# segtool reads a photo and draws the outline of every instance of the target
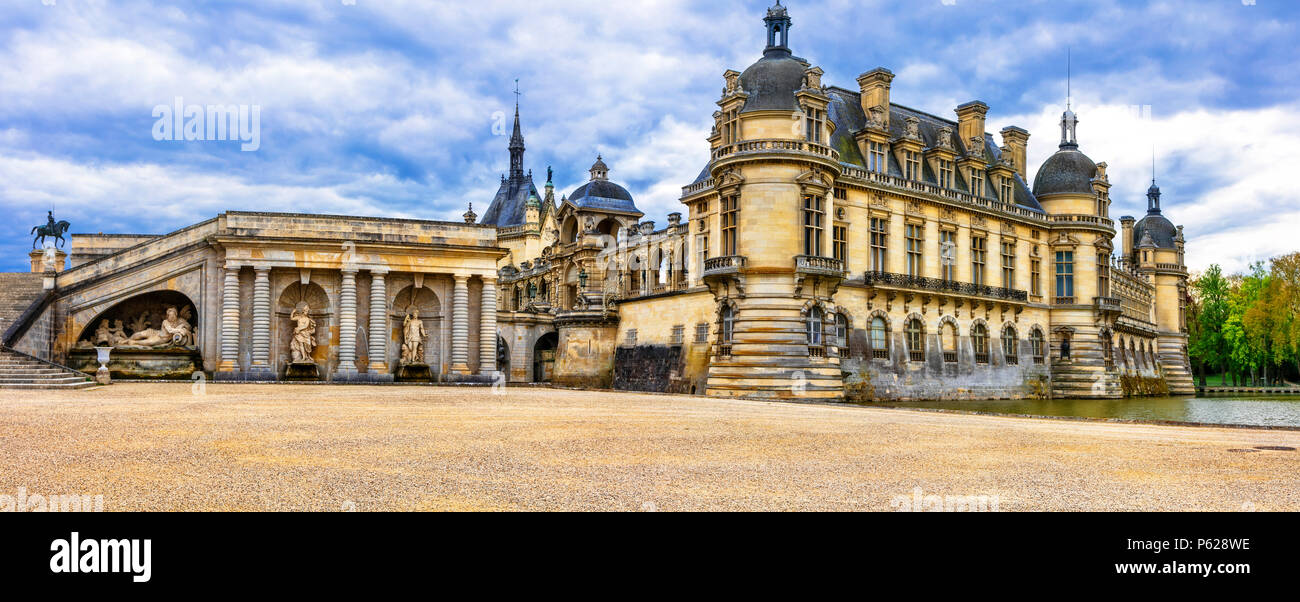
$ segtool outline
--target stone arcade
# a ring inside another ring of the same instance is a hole
[[[5,324],[5,346],[42,359],[93,371],[96,344],[114,346],[110,367],[115,377],[185,378],[200,370],[230,381],[312,378],[349,382],[404,380],[550,382],[564,385],[749,397],[835,399],[1096,397],[1193,392],[1186,356],[1184,235],[1162,213],[1159,188],[1152,182],[1145,219],[1123,218],[1117,246],[1106,163],[1096,163],[1080,151],[1078,115],[1064,111],[1058,150],[1029,179],[1026,129],[1002,128],[1000,147],[984,128],[989,106],[977,100],[955,107],[955,121],[891,102],[892,71],[878,67],[861,74],[854,89],[824,85],[821,69],[791,53],[788,9],[778,4],[767,11],[763,57],[745,70],[723,72],[707,166],[681,192],[686,215],[671,212],[663,228],[644,218],[628,189],[610,180],[611,163],[596,157],[587,183],[556,200],[550,169],[541,192],[524,168],[525,148],[518,107],[508,148],[511,167],[481,220],[470,209],[464,223],[232,211],[167,235],[71,235],[71,268],[62,250],[33,251],[31,279],[41,282],[21,313]],[[48,230],[67,230],[50,216]]]

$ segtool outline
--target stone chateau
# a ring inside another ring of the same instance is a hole
[[[1111,219],[1107,167],[1082,153],[1075,113],[1062,114],[1059,147],[1029,178],[1026,129],[1005,127],[998,142],[984,127],[989,106],[977,100],[956,106],[952,120],[893,103],[889,69],[870,69],[849,89],[825,84],[820,69],[790,51],[791,17],[779,3],[765,14],[766,49],[748,69],[723,73],[707,165],[682,191],[683,213],[670,213],[662,227],[647,219],[601,157],[590,168],[590,181],[557,199],[550,176],[539,191],[524,163],[525,148],[518,108],[509,145],[510,170],[481,219],[469,210],[463,223],[379,218],[231,211],[169,234],[72,234],[69,250],[32,251],[32,275],[9,274],[3,345],[12,351],[89,373],[97,369],[96,348],[113,348],[108,366],[115,378],[188,378],[200,370],[219,380],[522,382],[738,397],[837,399],[1099,397],[1194,392],[1186,354],[1184,234],[1162,215],[1160,189],[1152,182],[1144,218]]]

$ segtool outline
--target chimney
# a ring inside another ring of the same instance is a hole
[[[961,105],[956,108],[959,123],[958,130],[958,138],[965,143],[977,137],[983,140],[985,133],[985,117],[988,111],[988,106],[983,102],[976,100]]]
[[[1024,181],[1028,183],[1027,170],[1027,142],[1030,135],[1028,131],[1015,126],[1009,126],[1001,130],[1003,146],[1010,148],[1014,167]]]
[[[1133,235],[1135,222],[1135,218],[1131,216],[1122,216],[1120,220],[1122,228],[1122,242],[1121,257],[1124,261],[1127,267],[1131,267],[1136,263],[1132,257],[1133,251]]]
[[[876,107],[882,108],[883,127],[888,130],[889,122],[890,88],[894,74],[889,70],[882,67],[878,67],[859,76],[858,81],[860,88],[862,109],[869,120],[871,113],[871,108]]]

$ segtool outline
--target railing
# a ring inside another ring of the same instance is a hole
[[[943,359],[945,363],[956,363],[958,359],[958,354],[954,351],[944,351],[943,354]]]
[[[781,139],[761,139],[759,140],[748,140],[718,147],[711,152],[713,160],[744,153],[783,152],[793,152],[817,155],[827,158],[837,163],[840,159],[839,152],[828,146],[801,140]]]
[[[920,362],[924,361],[924,355],[925,355],[923,351],[909,351],[909,360],[912,362]]]
[[[958,190],[940,187],[939,186],[854,167],[842,166],[842,177],[898,189],[926,194],[963,204],[1005,213],[1036,222],[1046,223],[1045,215],[1014,204],[988,198],[975,196]]]
[[[1059,214],[1047,216],[1050,222],[1057,223],[1079,223],[1095,225],[1106,227],[1113,230],[1114,226],[1114,222],[1109,218],[1094,215],[1082,214]]]
[[[705,259],[702,273],[702,277],[706,277],[738,273],[746,264],[746,258],[743,256],[733,255]]]
[[[715,180],[713,178],[709,178],[689,185],[682,188],[682,196],[687,196],[706,190],[713,188],[715,184]]]
[[[808,353],[809,357],[815,357],[820,358],[826,356],[825,348],[821,346],[815,345],[810,345],[808,348]]]
[[[731,356],[732,352],[732,344],[718,344],[718,356],[725,357]]]
[[[867,271],[864,276],[864,283],[870,285],[883,285],[963,295],[989,297],[1019,302],[1028,302],[1028,293],[1020,290],[939,279],[876,271]]]
[[[989,355],[986,351],[985,353],[975,353],[975,360],[977,364],[989,364]]]
[[[1076,298],[1072,296],[1067,297],[1063,296],[1054,297],[1054,305],[1072,305],[1076,303]]]
[[[1018,357],[1015,355],[1008,355],[1004,357],[1006,365],[1018,365]]]
[[[882,359],[889,360],[889,352],[887,348],[872,348],[871,351],[871,357],[874,359]]]
[[[1187,274],[1187,268],[1179,264],[1165,263],[1156,263],[1155,266],[1157,270],[1178,272],[1183,274]]]
[[[845,270],[845,262],[839,259],[817,256],[800,255],[795,257],[795,272],[843,277]]]
[[[1122,312],[1121,299],[1112,297],[1094,297],[1094,309],[1099,312],[1104,313],[1118,313]]]
[[[1042,356],[1034,356],[1033,361],[1033,363],[1037,365],[1041,365],[1045,363],[1045,358]]]

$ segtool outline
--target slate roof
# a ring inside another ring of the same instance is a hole
[[[1091,182],[1096,173],[1096,164],[1073,145],[1062,145],[1060,149],[1046,160],[1040,168],[1034,180],[1033,192],[1035,196],[1060,193],[1074,193],[1090,195],[1094,193]]]
[[[543,220],[550,209],[550,203],[541,202],[542,196],[538,192],[530,174],[517,179],[508,179],[503,181],[490,206],[480,219],[479,224],[492,225],[501,228],[526,224],[526,203],[530,195],[537,195],[540,203],[540,216]]]
[[[631,194],[623,187],[613,182],[606,180],[596,179],[580,186],[568,196],[568,201],[579,208],[622,213],[640,216],[644,215],[635,205]]]

